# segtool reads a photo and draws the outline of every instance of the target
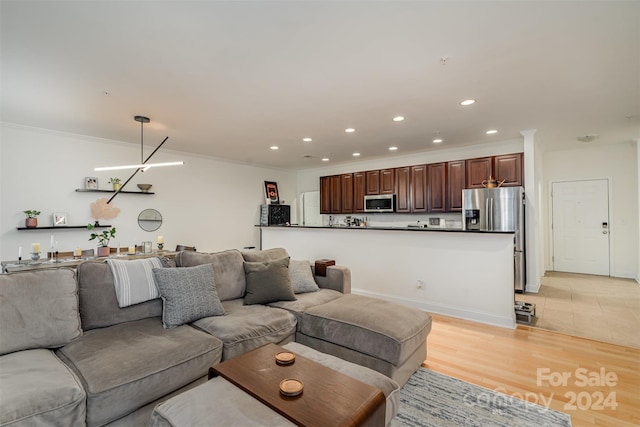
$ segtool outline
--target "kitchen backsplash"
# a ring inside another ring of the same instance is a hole
[[[405,214],[363,213],[361,214],[353,214],[347,215],[343,214],[331,215],[322,215],[322,225],[326,226],[333,225],[345,225],[347,218],[362,220],[366,221],[367,226],[372,227],[389,227],[426,226],[430,228],[462,229],[462,213],[430,214],[421,215],[413,214]],[[430,225],[430,219],[440,219],[439,225]]]

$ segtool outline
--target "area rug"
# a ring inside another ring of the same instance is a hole
[[[493,426],[516,427],[571,426],[570,415],[511,396],[474,385],[421,367],[409,380],[401,390],[399,411],[390,424],[392,427],[453,426],[486,427]]]

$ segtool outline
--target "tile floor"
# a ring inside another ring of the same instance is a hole
[[[549,272],[542,279],[542,284],[539,293],[516,294],[516,300],[528,302],[536,304],[536,316],[531,324],[537,327],[600,341],[632,347],[640,348],[640,286],[635,280],[570,273]]]

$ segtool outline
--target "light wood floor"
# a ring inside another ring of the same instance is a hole
[[[490,389],[525,398],[529,401],[543,406],[550,401],[550,408],[570,414],[573,426],[640,426],[640,349],[631,348],[572,336],[566,334],[520,325],[514,330],[467,321],[439,315],[433,315],[432,331],[427,340],[428,355],[423,367]],[[617,379],[609,378],[609,385],[582,385],[583,377],[606,379],[601,374],[604,369],[604,375],[615,375]],[[572,376],[566,380],[566,385],[554,384],[538,370],[545,370],[553,378],[567,372]],[[598,408],[600,392],[605,397],[610,396],[610,401],[600,401],[602,408]],[[617,403],[615,410],[607,403]]]
[[[640,348],[640,286],[634,280],[601,276],[554,272],[548,272],[541,280],[541,287],[538,293],[516,294],[516,300],[536,303],[536,314],[533,325],[541,328],[611,343]]]

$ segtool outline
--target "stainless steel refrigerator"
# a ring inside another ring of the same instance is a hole
[[[463,230],[514,232],[514,290],[520,292],[525,292],[525,254],[524,191],[523,187],[500,187],[496,188],[468,189],[463,190]]]

